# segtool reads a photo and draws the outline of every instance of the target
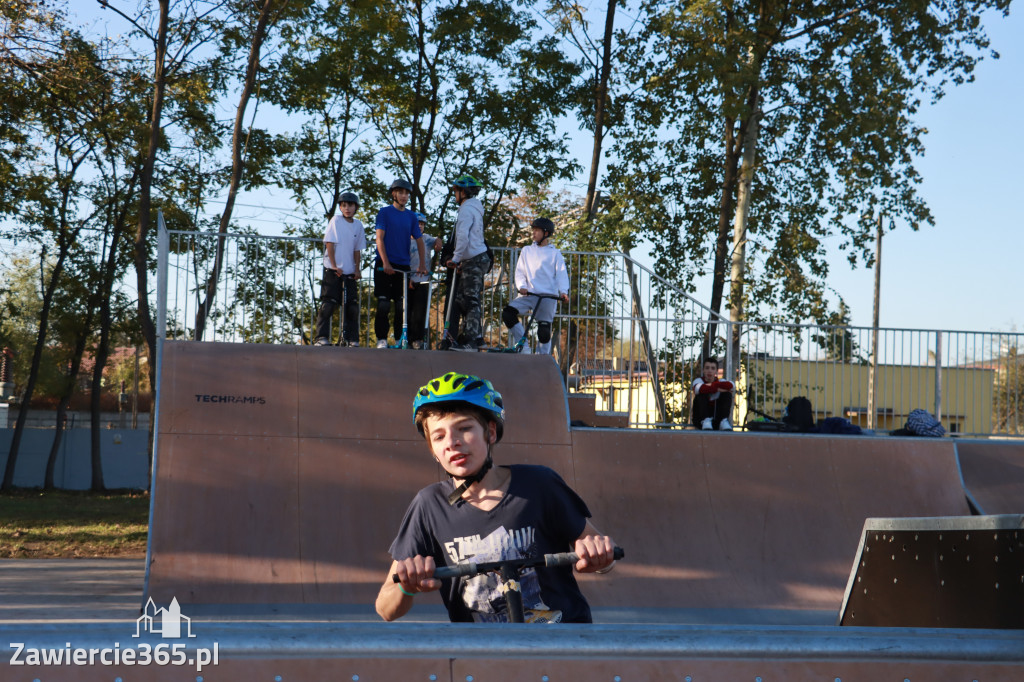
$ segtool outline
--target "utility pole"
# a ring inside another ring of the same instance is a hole
[[[876,429],[876,378],[878,358],[879,313],[880,299],[880,284],[883,228],[883,215],[879,213],[877,225],[875,263],[874,274],[874,293],[873,310],[871,363],[869,372],[867,429],[872,430]]]

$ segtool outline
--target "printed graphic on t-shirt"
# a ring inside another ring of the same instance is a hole
[[[500,527],[487,536],[458,537],[445,544],[445,549],[454,563],[472,562],[481,563],[536,556],[536,532],[532,526],[510,531]],[[466,579],[461,588],[462,601],[473,614],[475,622],[508,622],[507,602],[501,588],[501,580],[495,572]],[[529,568],[522,571],[520,582],[526,622],[560,622],[562,611],[552,610],[542,602],[538,577],[535,569]]]

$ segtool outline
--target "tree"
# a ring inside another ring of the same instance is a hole
[[[613,47],[614,39],[615,13],[619,0],[608,0],[605,15],[603,39],[596,43],[590,36],[584,10],[578,3],[564,0],[552,0],[548,12],[557,19],[557,29],[581,54],[584,67],[585,79],[579,94],[579,108],[584,127],[592,129],[593,140],[587,187],[582,217],[585,222],[591,222],[596,215],[599,198],[597,188],[604,138],[609,121],[608,110],[610,101],[611,77],[615,51]]]
[[[203,158],[219,145],[220,129],[213,112],[217,93],[223,89],[222,58],[218,55],[206,55],[203,50],[221,33],[217,11],[222,3],[218,0],[188,0],[176,4],[177,13],[172,16],[170,0],[157,0],[155,18],[146,6],[134,16],[103,0],[100,6],[122,17],[131,29],[133,51],[140,42],[151,46],[150,60],[153,66],[148,95],[137,100],[148,105],[149,114],[145,124],[139,127],[139,140],[134,161],[139,167],[139,185],[133,251],[134,268],[136,277],[138,323],[146,343],[150,381],[155,383],[156,359],[156,329],[149,300],[149,277],[155,260],[151,258],[153,217],[154,203],[154,186],[160,154],[169,152],[169,139],[178,133],[183,139],[178,146],[179,154],[164,164],[163,209],[175,215],[180,226],[199,222],[178,206],[194,205],[196,213],[205,202],[204,191],[212,173],[203,171]],[[127,63],[143,61],[134,53]],[[176,196],[185,200],[174,202]]]
[[[1024,435],[1024,357],[1013,337],[1007,337],[1001,344],[1001,350],[996,369],[993,403],[993,419],[992,428],[994,433],[1017,435]]]
[[[392,18],[386,24],[396,28],[390,37],[396,51],[362,83],[367,119],[374,131],[373,150],[386,171],[410,180],[416,189],[413,205],[439,221],[449,217],[448,182],[466,172],[484,182],[490,204],[485,223],[489,224],[503,198],[518,185],[528,181],[571,177],[578,166],[568,158],[567,137],[556,133],[555,120],[567,110],[569,89],[578,68],[563,57],[553,37],[538,36],[536,22],[514,2],[471,0],[466,2],[416,0],[389,6]],[[444,198],[440,209],[428,210],[427,205]]]
[[[658,269],[692,292],[694,276],[710,262],[713,272],[710,308],[721,313],[727,283],[732,287],[728,304],[736,320],[755,312],[777,311],[791,320],[828,316],[823,284],[827,273],[824,238],[839,236],[852,264],[871,260],[872,216],[882,212],[916,228],[932,217],[914,188],[919,181],[913,158],[923,152],[923,129],[912,121],[924,98],[938,99],[947,85],[965,83],[988,44],[979,16],[989,8],[1007,12],[1008,0],[892,2],[761,0],[717,0],[703,3],[642,3],[648,20],[644,30],[628,43],[630,72],[639,75],[636,93],[625,103],[635,124],[617,138],[610,181],[616,191],[614,211],[654,243]],[[707,338],[716,337],[713,323]]]
[[[282,133],[277,141],[284,154],[275,176],[276,185],[288,190],[300,205],[319,209],[311,217],[310,234],[320,236],[323,222],[334,215],[341,192],[351,187],[376,188],[372,175],[373,153],[356,146],[361,139],[367,142],[367,111],[363,90],[387,78],[382,71],[397,58],[395,41],[377,39],[396,30],[400,15],[389,10],[389,4],[344,1],[311,3],[307,11],[290,18],[280,28],[283,54],[276,63],[268,65],[264,97],[290,115],[303,121],[298,131]]]
[[[71,300],[60,301],[59,309],[73,314],[61,316],[55,326],[58,338],[71,340],[70,356],[64,363],[64,376],[60,387],[54,427],[54,435],[44,474],[43,489],[49,490],[55,489],[54,478],[57,458],[64,434],[67,411],[76,388],[78,377],[87,343],[93,333],[93,321],[98,298],[90,284],[85,278],[68,278],[67,286],[61,288],[60,293],[62,298]],[[84,311],[78,307],[84,303]]]
[[[231,149],[231,169],[226,202],[218,223],[218,232],[221,236],[227,233],[238,191],[243,181],[243,175],[248,170],[250,186],[257,183],[251,178],[257,177],[252,166],[259,165],[251,158],[243,160],[244,147],[248,147],[250,135],[260,136],[260,132],[246,127],[245,120],[248,105],[260,82],[261,54],[269,32],[286,11],[300,11],[302,3],[297,0],[263,0],[258,10],[254,12],[250,3],[241,1],[233,8],[238,24],[227,26],[223,48],[228,54],[244,46],[248,46],[248,54],[232,131]],[[205,282],[203,297],[197,308],[194,330],[195,340],[202,340],[206,324],[207,314],[214,304],[223,260],[223,240],[218,240],[213,266]]]
[[[78,174],[97,142],[89,114],[74,105],[90,92],[96,78],[94,48],[74,32],[60,31],[55,34],[50,33],[44,47],[7,52],[3,65],[25,90],[17,100],[29,102],[21,112],[19,152],[29,168],[21,173],[18,220],[32,226],[30,234],[41,243],[54,249],[53,266],[43,288],[38,328],[29,373],[24,389],[23,406],[31,403],[48,337],[50,311],[68,259],[86,222],[75,215],[80,181]],[[19,412],[0,489],[9,490],[12,484],[28,409]],[[58,24],[45,22],[39,27],[44,33]]]
[[[12,254],[7,265],[0,273],[4,283],[0,289],[0,346],[9,347],[15,355],[11,367],[11,379],[15,386],[15,396],[23,396],[25,386],[29,376],[33,348],[37,340],[43,292],[53,270],[53,259],[49,257],[40,258],[40,254],[21,251]],[[61,384],[60,366],[66,362],[60,348],[48,343],[44,349],[36,375],[34,394],[48,395],[59,391]],[[59,299],[51,306],[51,313],[54,317],[54,335],[61,340],[67,338],[63,333],[64,320],[63,307],[66,303],[61,290]]]

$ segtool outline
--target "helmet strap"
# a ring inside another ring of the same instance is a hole
[[[460,500],[469,487],[483,479],[493,465],[493,461],[490,454],[490,449],[488,449],[488,453],[484,463],[476,473],[463,480],[463,481],[448,497],[448,503],[453,506]]]

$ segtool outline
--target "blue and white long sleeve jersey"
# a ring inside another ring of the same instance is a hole
[[[560,295],[569,293],[569,278],[563,256],[559,249],[549,244],[544,246],[532,244],[523,248],[518,258],[515,275],[515,282],[517,290],[525,289],[532,294]]]
[[[457,263],[461,263],[486,252],[487,248],[484,239],[483,219],[484,215],[484,208],[481,202],[475,196],[465,200],[459,207],[455,227],[456,240],[452,260]]]

